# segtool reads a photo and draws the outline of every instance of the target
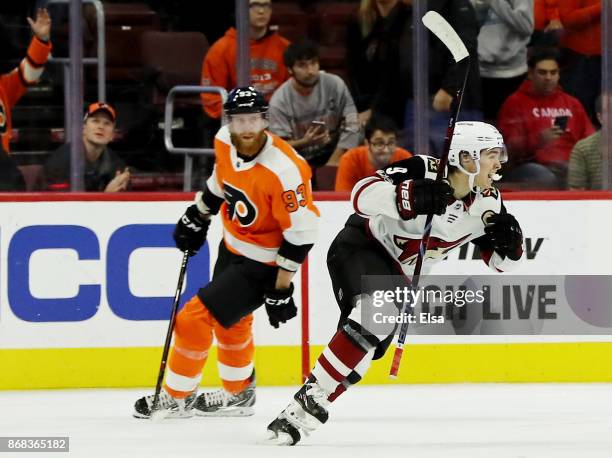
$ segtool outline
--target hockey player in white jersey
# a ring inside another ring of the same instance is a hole
[[[502,136],[494,126],[480,122],[457,122],[451,144],[445,181],[435,182],[438,160],[428,156],[417,156],[394,163],[357,183],[352,192],[351,199],[355,210],[333,242],[328,253],[327,262],[334,291],[341,313],[337,331],[320,356],[308,379],[295,395],[293,400],[268,427],[269,440],[280,445],[293,445],[328,420],[328,406],[342,393],[362,378],[373,360],[382,357],[393,339],[395,330],[386,337],[366,328],[372,325],[361,319],[369,313],[362,313],[364,307],[372,307],[369,288],[361,282],[365,275],[385,276],[376,278],[396,278],[399,271],[409,278],[413,272],[427,214],[434,213],[430,241],[422,264],[425,272],[450,251],[470,241],[478,246],[484,261],[495,271],[509,271],[519,264],[523,253],[523,236],[518,222],[504,207],[500,193],[492,184],[501,177],[498,173],[507,156]]]

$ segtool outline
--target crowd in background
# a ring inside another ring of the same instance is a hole
[[[393,161],[410,156],[415,151],[414,133],[415,103],[412,84],[414,71],[427,71],[428,92],[429,154],[440,156],[447,122],[457,87],[462,82],[461,71],[438,39],[429,35],[428,69],[414,69],[412,0],[368,0],[340,2],[289,2],[278,0],[249,0],[249,23],[252,85],[263,93],[269,104],[269,130],[287,140],[312,166],[315,189],[348,191],[358,179]],[[504,181],[517,189],[601,189],[601,67],[601,0],[428,0],[426,9],[440,12],[458,32],[473,57],[462,105],[460,120],[484,120],[497,126],[506,139],[510,160],[503,168]],[[170,159],[158,140],[156,154],[132,154],[133,145],[151,140],[136,127],[146,123],[155,126],[159,118],[142,114],[142,90],[134,96],[123,86],[109,90],[108,104],[99,104],[89,90],[83,132],[87,191],[110,191],[138,189],[137,178],[151,172],[180,172],[181,161]],[[237,85],[237,33],[233,25],[233,2],[226,2],[209,15],[194,14],[203,2],[144,1],[166,30],[201,32],[210,45],[202,59],[199,84],[231,89]],[[0,13],[0,31],[8,45],[3,52],[27,54],[15,69],[3,68],[2,82],[11,77],[26,87],[35,84],[47,59],[14,45],[18,40],[6,25],[17,16],[37,18],[47,2],[40,0],[23,3]],[[70,145],[64,145],[31,159],[44,172],[36,184],[5,180],[2,190],[69,189]],[[201,97],[194,126],[203,145],[209,145],[222,120],[221,98],[208,94]],[[11,147],[18,135],[11,135],[11,112],[19,97],[7,86],[8,95],[0,105],[3,134],[2,171],[12,148],[11,171],[26,169],[18,151]],[[326,9],[330,23],[303,28],[301,23],[275,24],[275,10],[284,11],[289,3],[307,14]],[[62,18],[53,16],[54,34],[33,44],[63,49],[61,41],[56,42],[55,26]],[[139,83],[150,79],[159,92],[160,77],[144,73],[135,78]],[[197,162],[199,174],[205,179],[212,161],[204,159]],[[108,149],[114,129],[119,151]],[[84,31],[86,45],[92,46],[92,31]],[[61,81],[56,68],[47,66],[48,73]],[[123,49],[125,60],[136,50]],[[35,21],[29,23],[36,41]],[[165,76],[167,80],[180,82],[182,78]]]

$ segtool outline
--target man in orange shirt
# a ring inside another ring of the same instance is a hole
[[[43,67],[47,60],[51,50],[50,38],[51,20],[48,11],[44,9],[38,9],[35,20],[27,18],[34,36],[28,48],[26,56],[17,68],[6,74],[0,75],[0,133],[2,148],[0,155],[0,191],[14,191],[25,190],[25,184],[14,160],[9,156],[12,121],[11,111],[18,101],[27,91],[29,87],[37,83],[43,71]]]
[[[223,225],[223,235],[212,281],[200,289],[177,315],[174,340],[160,402],[164,415],[176,418],[186,418],[195,414],[203,416],[252,416],[255,399],[252,323],[254,310],[265,304],[271,326],[276,327],[297,315],[297,310],[292,298],[293,290],[292,278],[316,240],[319,214],[312,197],[310,167],[285,140],[266,131],[268,105],[262,95],[252,87],[240,87],[231,91],[223,109],[230,122],[221,128],[215,138],[215,167],[202,192],[197,193],[194,204],[189,207],[176,225],[174,237],[178,249],[194,254],[205,242],[211,216],[219,212]],[[218,343],[218,366],[223,385],[223,390],[204,393],[196,398],[197,389],[214,334]],[[140,418],[150,418],[153,399],[152,395],[137,400],[133,416]]]
[[[396,142],[397,127],[391,118],[374,114],[367,123],[365,129],[365,145],[360,146],[349,150],[341,157],[336,177],[335,191],[351,191],[356,183],[363,178],[374,174],[376,170],[384,168],[389,164],[413,156],[407,150],[397,147]]]
[[[283,54],[290,42],[268,28],[272,12],[271,0],[249,0],[249,6],[251,77],[251,84],[269,101],[272,94],[289,76],[283,60]],[[228,90],[237,86],[237,71],[236,66],[237,44],[237,30],[232,27],[226,32],[225,36],[214,43],[209,50],[203,62],[201,85],[206,86],[219,86]],[[212,94],[201,94],[204,110],[210,118],[221,118],[221,100],[219,96]]]

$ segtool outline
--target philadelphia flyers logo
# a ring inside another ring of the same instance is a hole
[[[227,209],[229,219],[233,221],[235,218],[243,226],[249,226],[257,219],[257,208],[243,191],[232,186],[224,182],[224,193],[225,199],[228,204]]]
[[[0,101],[0,134],[2,134],[6,133],[7,127],[7,120],[5,108],[1,100]]]

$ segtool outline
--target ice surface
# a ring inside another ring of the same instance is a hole
[[[122,458],[127,457],[157,458],[162,457],[235,457],[248,458],[302,457],[445,458],[504,457],[571,458],[612,457],[612,384],[456,384],[448,385],[359,386],[344,394],[330,408],[330,421],[294,448],[258,444],[266,437],[265,427],[289,401],[296,388],[258,388],[257,415],[246,418],[195,418],[184,420],[165,420],[159,423],[131,418],[132,405],[139,396],[152,393],[152,389],[109,390],[71,390],[0,392],[0,436],[70,436],[70,453],[36,453],[0,454],[19,458],[49,456]]]

